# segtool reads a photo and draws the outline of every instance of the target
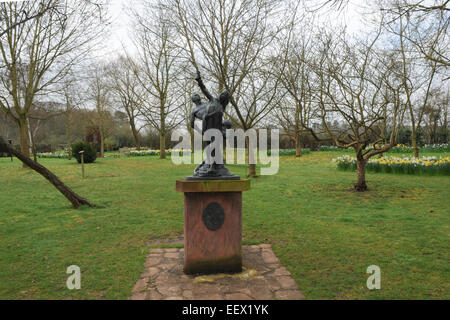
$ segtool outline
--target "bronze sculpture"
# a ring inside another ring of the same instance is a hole
[[[203,138],[203,136],[208,129],[216,129],[222,132],[223,138],[226,138],[226,129],[231,128],[231,122],[228,120],[223,121],[223,115],[230,98],[230,94],[227,90],[223,91],[217,98],[213,97],[206,88],[198,71],[197,72],[197,77],[195,78],[202,92],[207,98],[209,102],[202,102],[200,96],[197,94],[193,94],[192,101],[196,106],[191,113],[190,120],[191,127],[199,131],[195,126],[195,118],[202,120],[202,128],[201,133]],[[223,153],[223,151],[215,149],[211,154],[214,158],[211,162],[203,160],[201,164],[196,167],[194,171],[194,175],[186,178],[188,180],[199,180],[203,179],[210,180],[219,180],[223,179],[227,180],[232,179],[240,179],[240,177],[230,173],[223,163],[217,163],[215,159],[223,159],[223,154],[217,154],[218,152]],[[213,136],[210,143],[206,147],[215,141]]]

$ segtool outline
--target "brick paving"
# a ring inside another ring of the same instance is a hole
[[[174,248],[163,248],[151,249],[144,265],[144,271],[132,290],[131,300],[225,300],[270,300],[274,299],[285,300],[305,299],[288,270],[280,265],[280,261],[273,252],[270,245],[266,244],[260,245],[253,245],[243,246],[243,273],[232,275],[222,275],[201,276],[187,275],[183,273],[184,249]]]

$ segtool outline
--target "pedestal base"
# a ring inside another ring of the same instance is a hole
[[[190,176],[186,177],[186,180],[240,180],[240,176],[232,175],[228,176],[223,176],[217,177],[211,176],[213,177],[208,177]]]
[[[177,180],[176,190],[184,193],[184,223],[185,246],[184,273],[193,274],[199,273],[206,274],[226,272],[240,272],[242,268],[242,250],[241,246],[242,238],[242,191],[250,189],[250,180]]]

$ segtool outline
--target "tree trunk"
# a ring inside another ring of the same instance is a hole
[[[249,175],[247,176],[255,178],[257,177],[256,172],[256,164],[249,164]]]
[[[4,128],[2,133],[0,133],[0,135],[3,134],[3,136],[8,137],[8,128],[9,130],[8,121],[8,115],[5,113],[3,124],[3,128]]]
[[[34,134],[31,128],[31,125],[29,119],[27,122],[28,127],[28,131],[31,148],[31,150],[30,150],[33,156],[33,159],[36,163],[37,161],[37,152],[35,143],[34,138]]]
[[[103,159],[104,155],[105,146],[104,143],[104,133],[103,126],[101,126],[99,127],[100,137],[100,157],[102,157]]]
[[[134,120],[130,120],[130,126],[132,131],[136,146],[136,148],[139,152],[141,149],[140,138],[135,125]]]
[[[301,157],[302,155],[301,145],[300,140],[300,135],[297,133],[296,132],[295,141],[296,153],[296,157]]]
[[[160,159],[164,159],[166,158],[166,154],[165,149],[166,148],[165,141],[165,136],[164,134],[160,134]]]
[[[71,137],[70,118],[70,112],[68,111],[66,111],[66,146],[68,153],[68,160],[71,160],[72,153],[71,150]]]
[[[437,123],[437,119],[434,120],[433,131],[433,143],[439,143],[438,138],[437,129],[438,125]]]
[[[30,151],[28,143],[29,139],[28,131],[27,120],[25,116],[20,116],[19,119],[20,142],[21,151],[24,156],[29,158],[30,156]],[[27,168],[27,166],[24,161],[23,164],[23,168]]]
[[[445,108],[444,117],[443,128],[445,133],[446,132],[447,134],[448,130],[447,132],[448,124],[448,108]],[[447,137],[446,135],[446,139],[448,139]]]
[[[64,184],[59,178],[46,168],[38,163],[33,161],[27,156],[21,152],[17,151],[4,140],[3,137],[0,137],[0,145],[2,149],[6,149],[20,160],[29,167],[42,175],[60,191],[72,204],[76,209],[82,205],[87,205],[93,208],[93,205],[86,199],[81,197]]]
[[[365,177],[365,172],[366,160],[362,159],[362,157],[357,157],[357,181],[354,185],[355,190],[359,192],[367,191],[367,187]]]
[[[412,145],[414,153],[414,157],[417,158],[419,157],[419,150],[416,137],[416,130],[413,128],[411,136]]]
[[[245,139],[245,143],[246,149],[247,159],[249,171],[248,177],[255,178],[257,178],[256,171],[256,164],[251,164],[250,161],[250,150],[249,141],[249,137],[246,137]]]
[[[187,130],[189,134],[190,140],[191,159],[192,162],[195,158],[195,150],[194,133],[194,128],[193,130],[191,126],[190,128],[190,124],[187,125]]]
[[[195,151],[195,145],[194,138],[195,140],[194,131],[192,128],[189,128],[188,131],[190,136],[190,140],[191,154],[193,155]]]

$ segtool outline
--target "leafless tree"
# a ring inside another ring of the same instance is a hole
[[[284,1],[265,0],[245,1],[236,0],[224,1],[200,0],[195,2],[183,0],[166,0],[161,2],[171,21],[176,27],[182,38],[181,46],[185,51],[185,55],[193,66],[192,79],[196,71],[200,70],[205,79],[210,78],[217,87],[217,91],[228,90],[231,95],[231,108],[225,111],[235,125],[245,130],[255,127],[272,109],[276,104],[275,99],[279,98],[278,90],[280,82],[278,78],[274,77],[274,67],[270,58],[278,48],[273,46],[275,39],[281,35],[291,21],[289,17],[293,15]],[[249,164],[249,176],[256,176],[256,165]]]
[[[356,154],[357,164],[357,180],[355,184],[355,191],[365,191],[367,188],[365,176],[365,167],[367,162],[372,156],[386,152],[394,145],[394,138],[397,130],[402,104],[392,102],[392,92],[386,83],[392,67],[379,59],[380,53],[375,47],[381,32],[381,27],[378,32],[369,42],[360,40],[350,41],[344,33],[332,32],[338,36],[333,36],[328,33],[322,33],[313,69],[317,77],[316,101],[320,109],[320,118],[322,127],[333,140],[339,148],[353,148]],[[330,124],[331,119],[338,119],[346,124],[344,130],[334,130]],[[385,141],[384,133],[382,127],[390,126],[391,132],[389,140]],[[308,129],[314,134],[313,129]]]
[[[284,131],[295,143],[297,157],[301,156],[301,140],[304,130],[304,126],[308,127],[312,126],[310,122],[316,115],[316,109],[313,103],[313,97],[312,72],[310,64],[313,58],[314,51],[313,47],[315,43],[314,40],[313,31],[306,25],[311,25],[311,21],[308,21],[296,26],[290,41],[286,41],[280,45],[284,46],[280,56],[274,58],[274,65],[278,66],[276,76],[280,78],[282,88],[287,93],[274,110],[274,115],[278,123],[283,127]]]
[[[317,12],[323,10],[335,10],[339,11],[344,9],[348,4],[350,0],[318,0],[320,1],[314,0],[304,0],[306,10],[307,10],[311,12]]]
[[[0,38],[7,33],[15,28],[20,26],[22,24],[26,23],[31,20],[42,16],[48,12],[48,11],[57,9],[57,1],[49,1],[47,2],[36,2],[30,7],[24,8],[22,11],[18,12],[18,17],[15,18],[14,21],[8,21],[7,23],[0,26]]]
[[[38,96],[55,92],[57,87],[72,68],[85,54],[91,50],[97,37],[101,32],[105,22],[99,17],[102,7],[99,3],[91,1],[43,0],[39,1],[13,1],[0,3],[0,22],[4,33],[0,39],[0,106],[17,124],[20,130],[20,142],[22,153],[29,157],[29,129],[28,121],[32,106]],[[48,8],[44,13],[38,14],[44,8]],[[23,18],[28,15],[29,19]]]
[[[386,25],[390,31],[398,36],[403,38],[403,42],[408,42],[417,55],[431,62],[435,62],[437,67],[450,67],[450,46],[448,30],[450,21],[450,0],[432,0],[428,1],[420,0],[390,0],[388,1],[379,1],[378,8],[381,12],[381,15],[385,17]],[[398,25],[402,26],[400,29]]]
[[[166,137],[170,131],[177,127],[182,120],[179,111],[183,105],[181,87],[179,83],[180,76],[179,59],[181,51],[179,47],[174,45],[172,41],[176,35],[172,25],[168,24],[166,18],[167,13],[162,8],[154,6],[151,1],[146,1],[142,11],[133,11],[133,16],[136,21],[136,33],[135,42],[137,46],[138,52],[137,64],[135,68],[136,76],[142,86],[145,90],[147,99],[140,101],[140,105],[141,115],[150,126],[158,131],[160,136],[160,159],[166,158]]]
[[[64,108],[63,112],[65,116],[65,121],[66,149],[69,155],[69,161],[71,158],[71,147],[73,142],[72,131],[73,126],[72,119],[74,111],[78,109],[82,104],[82,98],[81,94],[82,90],[80,85],[75,77],[71,76],[66,78],[63,84],[62,90],[61,90]]]
[[[367,17],[377,13],[372,10],[374,7],[381,11],[381,15],[386,17],[386,24],[397,23],[399,19],[405,20],[415,32],[408,33],[404,32],[403,36],[414,45],[418,53],[424,58],[435,63],[439,66],[449,67],[450,65],[448,30],[450,21],[450,0],[366,0],[364,5],[368,10]],[[333,10],[335,9],[342,10],[349,5],[349,0],[325,0],[317,2],[313,0],[305,0],[306,6],[314,11],[321,10],[325,8]]]
[[[422,0],[397,0],[391,1],[390,0],[391,4],[384,0],[379,0],[379,6],[384,10],[391,10],[390,5],[394,2],[396,7],[401,7],[405,13],[417,13],[442,12],[446,12],[450,11],[449,4],[450,0],[436,0],[432,1]],[[308,7],[315,11],[322,10],[320,9],[327,8],[336,9],[340,10],[344,8],[349,4],[350,0],[323,0],[319,1],[311,0],[304,0],[306,4],[310,4]]]
[[[391,21],[383,25],[393,37],[393,49],[399,53],[398,59],[401,66],[399,74],[402,82],[401,92],[404,96],[412,134],[411,139],[415,157],[419,157],[419,144],[417,140],[417,134],[420,128],[424,113],[426,107],[433,89],[433,85],[439,78],[439,68],[446,68],[441,61],[430,56],[423,55],[421,50],[417,50],[417,46],[414,40],[420,38],[419,33],[423,31],[417,24],[418,22],[413,19],[409,16],[409,11],[405,12],[402,10],[408,10],[401,3],[396,3],[397,7],[393,6],[391,10],[397,10],[397,13],[385,17]],[[443,33],[441,21],[438,26],[431,24],[432,28],[439,34]],[[437,44],[433,46],[433,50],[437,50]],[[441,37],[437,34],[435,40],[437,40]]]
[[[195,151],[194,144],[194,129],[192,128],[190,118],[193,107],[192,98],[195,89],[195,83],[189,78],[184,78],[180,80],[180,84],[182,88],[182,92],[184,93],[182,97],[182,107],[184,115],[183,115],[185,127],[190,136],[190,143],[192,155]],[[183,73],[188,74],[189,72],[190,65],[185,65],[183,69]]]
[[[108,66],[108,75],[111,87],[111,92],[113,101],[116,102],[120,110],[124,110],[127,116],[128,120],[135,142],[137,150],[140,150],[141,142],[140,132],[142,128],[139,124],[140,106],[146,99],[148,96],[146,93],[137,76],[138,72],[135,70],[136,64],[130,57],[120,56],[119,58]]]
[[[435,88],[430,95],[429,102],[425,107],[423,113],[423,130],[426,136],[427,142],[428,144],[437,143],[440,141],[440,133],[444,134],[448,134],[447,121],[448,114],[448,110],[450,107],[450,91],[440,88]]]
[[[95,116],[89,120],[91,124],[99,128],[98,129],[100,134],[100,156],[103,157],[105,149],[105,138],[107,135],[107,123],[110,119],[111,99],[111,88],[108,83],[107,78],[107,66],[100,64],[93,67],[90,73],[92,75],[87,90],[87,95],[90,105],[93,105],[96,111]]]

